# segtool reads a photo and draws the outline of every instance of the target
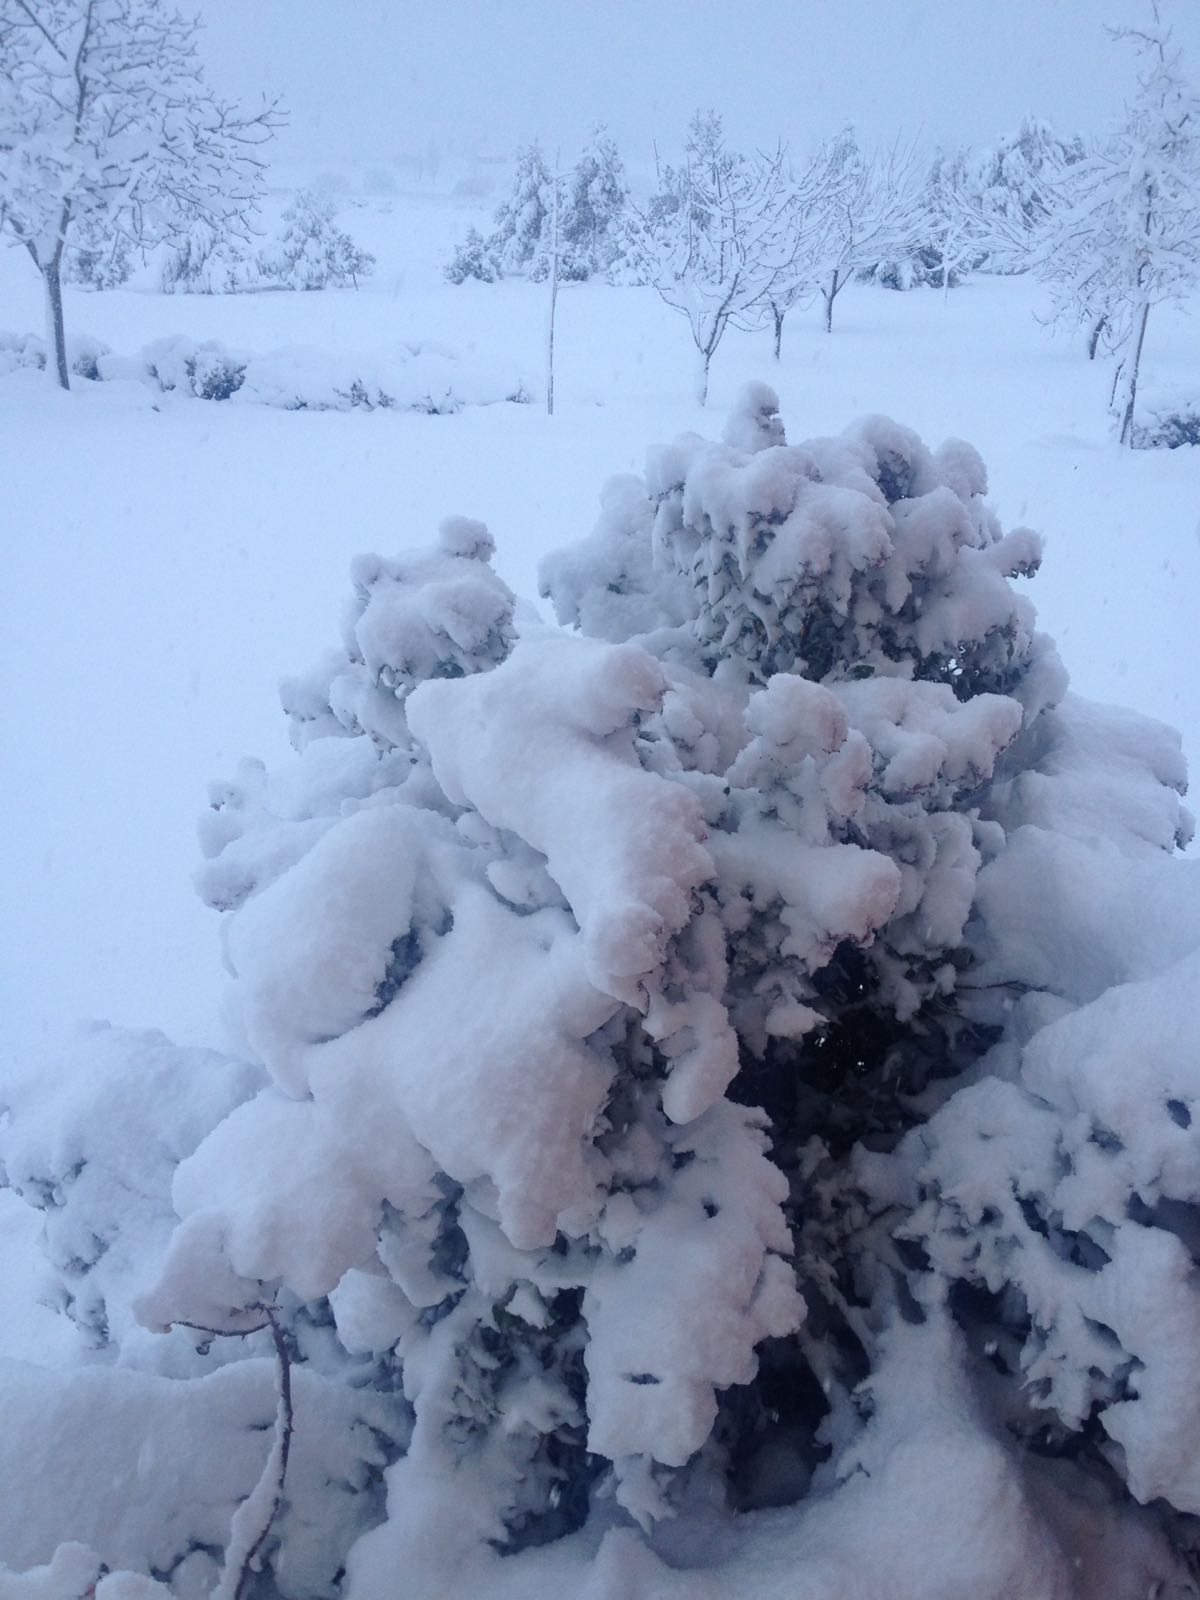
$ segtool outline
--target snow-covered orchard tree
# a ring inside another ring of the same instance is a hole
[[[686,317],[698,357],[696,392],[701,405],[706,401],[711,360],[728,326],[759,327],[769,313],[769,297],[777,284],[782,288],[795,255],[796,239],[788,224],[794,200],[782,150],[771,156],[746,157],[728,147],[719,114],[698,111],[691,120],[682,166],[661,168],[659,186],[642,212],[632,208],[626,232],[627,252],[639,281],[655,288],[665,303]]]
[[[1043,119],[1027,116],[1015,131],[992,144],[968,153],[965,170],[947,193],[950,216],[956,213],[961,229],[974,234],[985,255],[989,271],[1016,273],[1028,271],[1045,227],[1060,207],[1063,183],[1069,180],[1070,170],[1085,159],[1087,149],[1080,137],[1064,137]]]
[[[908,238],[866,270],[871,279],[887,287],[902,290],[923,286],[939,287],[946,293],[986,260],[988,232],[976,201],[967,150],[937,151],[923,182],[914,189]]]
[[[875,416],[834,437],[788,445],[773,391],[752,384],[718,444],[688,433],[606,487],[595,532],[545,560],[542,583],[567,631],[516,627],[484,525],[457,517],[423,551],[359,558],[339,646],[283,692],[296,758],[271,772],[254,762],[212,791],[199,888],[222,914],[230,1019],[248,1068],[155,1048],[152,1071],[178,1075],[187,1118],[156,1080],[129,1111],[32,1095],[0,1135],[11,1182],[52,1210],[101,1158],[78,1221],[52,1234],[67,1272],[104,1260],[86,1231],[112,1197],[104,1163],[124,1140],[152,1148],[134,1172],[143,1250],[125,1285],[143,1329],[259,1328],[268,1311],[288,1337],[296,1394],[291,1440],[308,1463],[259,1557],[283,1593],[385,1600],[400,1574],[419,1600],[555,1592],[684,1599],[698,1584],[672,1567],[726,1562],[717,1589],[755,1597],[799,1570],[814,1600],[885,1594],[892,1600],[1141,1600],[1153,1587],[1183,1596],[1194,1512],[1200,1298],[1193,1272],[1198,1029],[1190,999],[1200,935],[1200,885],[1169,853],[1187,829],[1178,741],[1157,725],[1078,702],[1018,583],[1038,570],[1038,536],[997,525],[978,453],[958,439],[930,451],[907,429]],[[229,1437],[228,1394],[208,1376],[172,1380],[198,1437]],[[89,1482],[43,1520],[107,1557]],[[387,1490],[347,1504],[345,1482],[372,1484],[366,1426]],[[798,1502],[796,1512],[731,1530],[738,1511]],[[153,1199],[170,1172],[176,1223],[169,1241]],[[164,1152],[150,1142],[159,1106],[173,1131]],[[92,1401],[121,1375],[90,1371]]]
[[[205,83],[196,47],[199,25],[170,10],[163,0],[0,0],[0,228],[29,254],[45,286],[51,370],[62,387],[69,387],[61,288],[63,257],[83,228],[85,243],[97,234],[142,248],[174,239],[197,217],[221,233],[247,234],[256,211],[263,167],[261,147],[281,121],[276,105],[246,113],[216,95]]]
[[[263,277],[285,288],[315,290],[350,284],[357,289],[359,278],[369,275],[374,270],[375,258],[357,245],[348,233],[336,225],[337,206],[330,197],[311,190],[300,190],[284,209],[278,234],[259,254],[259,264]]]
[[[1085,324],[1089,332],[1089,353],[1093,355],[1102,339],[1122,360],[1114,397],[1121,443],[1136,443],[1135,407],[1149,317],[1154,306],[1186,300],[1200,282],[1200,96],[1183,71],[1182,54],[1154,4],[1146,27],[1115,30],[1114,37],[1133,46],[1140,58],[1137,86],[1120,125],[1098,151],[1065,170],[1058,206],[1041,234],[1034,269],[1052,285],[1056,318]]]
[[[848,126],[826,144],[820,158],[821,176],[815,187],[808,229],[814,244],[811,267],[823,301],[825,329],[831,332],[834,303],[848,282],[861,270],[891,256],[903,255],[911,232],[915,192],[912,152],[895,146],[868,156],[861,151],[854,128]]]

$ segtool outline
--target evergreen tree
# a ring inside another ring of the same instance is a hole
[[[622,159],[603,125],[597,125],[567,182],[561,229],[565,250],[562,276],[579,280],[614,273],[622,257],[621,231],[628,202],[628,192]]]
[[[962,185],[962,200],[987,256],[989,271],[1027,272],[1041,232],[1060,204],[1061,185],[1087,154],[1082,139],[1061,137],[1049,124],[1035,117],[1025,117],[1016,132],[971,155]]]
[[[494,231],[489,241],[490,250],[495,253],[503,272],[543,278],[547,270],[547,233],[553,209],[552,180],[539,144],[535,142],[518,150],[513,187],[509,196],[496,211]]]
[[[475,227],[470,227],[463,243],[458,246],[453,257],[445,269],[445,276],[450,283],[458,285],[471,278],[488,284],[496,282],[502,275],[497,254],[490,241],[484,238]]]
[[[311,291],[350,283],[357,289],[359,278],[368,275],[374,268],[374,257],[357,246],[348,233],[335,225],[336,207],[331,199],[308,189],[298,192],[283,212],[281,230],[276,240],[259,255],[260,267],[264,276],[277,280],[284,287]]]

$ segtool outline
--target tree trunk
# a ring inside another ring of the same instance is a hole
[[[44,283],[47,326],[47,371],[54,376],[59,386],[66,390],[70,390],[69,371],[66,352],[60,269],[61,252],[57,251],[40,269]]]
[[[709,377],[709,370],[712,351],[705,349],[700,349],[696,378],[696,397],[698,402],[702,407],[706,405],[707,400]]]
[[[1088,360],[1095,360],[1101,336],[1107,325],[1108,319],[1106,314],[1101,314],[1093,325],[1088,344]]]
[[[554,355],[556,307],[559,278],[560,230],[560,177],[556,163],[554,182],[554,198],[547,345],[547,414],[552,416],[554,412]]]
[[[785,311],[773,305],[772,310],[774,321],[774,358],[777,363],[780,359],[782,333]]]
[[[1139,370],[1150,306],[1148,302],[1142,305],[1139,321],[1137,337],[1134,348],[1120,435],[1120,443],[1132,445],[1132,434]]]
[[[822,293],[825,305],[825,329],[827,333],[831,332],[833,304],[841,286],[839,282],[839,270],[834,270],[828,289],[823,289]]]

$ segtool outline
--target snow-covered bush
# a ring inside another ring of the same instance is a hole
[[[1139,406],[1139,415],[1132,428],[1131,441],[1134,448],[1176,448],[1183,445],[1200,445],[1200,395],[1194,394],[1151,391],[1142,395]]]
[[[146,383],[158,391],[183,397],[273,406],[288,410],[401,409],[435,415],[456,413],[465,406],[505,402],[528,403],[533,386],[520,375],[473,357],[468,363],[452,349],[435,342],[413,342],[374,352],[332,354],[317,350],[290,347],[258,356],[226,347],[218,341],[175,335],[154,341],[132,357],[117,355],[92,338],[74,336],[66,343],[71,372],[94,381],[126,380]],[[35,337],[0,333],[0,377],[25,367],[39,369],[45,366],[45,343]]]
[[[977,452],[955,439],[930,452],[909,430],[875,416],[834,437],[788,445],[773,391],[753,384],[718,444],[687,434],[605,489],[596,531],[544,562],[543,585],[567,631],[515,626],[515,598],[493,571],[486,527],[453,518],[430,549],[359,559],[338,647],[283,691],[296,757],[272,772],[252,761],[211,793],[199,889],[221,913],[235,1048],[261,1071],[212,1066],[237,1100],[173,1169],[174,1236],[133,1299],[144,1328],[287,1325],[298,1385],[307,1373],[343,1429],[296,1412],[294,1440],[313,1453],[264,1556],[285,1593],[297,1592],[314,1461],[339,1494],[347,1455],[374,1481],[354,1418],[381,1402],[387,1500],[331,1510],[347,1600],[445,1596],[559,1593],[685,1596],[705,1587],[670,1566],[725,1563],[719,1591],[757,1595],[769,1569],[824,1600],[885,1593],[897,1600],[1131,1600],[1172,1581],[1182,1595],[1197,1489],[1189,1446],[1200,1410],[1191,1220],[1198,1178],[1188,1127],[1200,1096],[1193,976],[1200,933],[1196,872],[1168,858],[1187,830],[1178,742],[1153,723],[1079,703],[1016,581],[1038,570],[1037,535],[998,527]],[[196,1432],[221,1436],[248,1360],[172,1385]],[[801,1503],[728,1538],[737,1511]],[[59,1532],[101,1550],[91,1512]],[[88,1403],[108,1405],[110,1372],[88,1369]],[[329,1561],[303,1592],[330,1593]],[[588,1524],[588,1538],[539,1551]]]
[[[327,195],[303,189],[297,193],[283,212],[281,229],[277,237],[259,253],[259,266],[263,276],[285,288],[315,290],[350,284],[357,288],[359,279],[370,274],[375,264],[374,257],[356,245],[350,235],[336,225],[337,207]]]
[[[473,227],[468,230],[465,240],[456,248],[453,258],[445,269],[445,278],[453,284],[460,285],[470,279],[488,283],[496,282],[502,275],[498,253],[492,242]]]
[[[230,351],[215,341],[199,342],[185,336],[174,336],[155,341],[144,349],[131,365],[144,370],[147,377],[162,390],[212,400],[227,400],[243,386],[248,359],[245,354]],[[129,376],[122,365],[101,365],[98,375],[103,378],[109,375]]]
[[[0,377],[24,368],[44,371],[47,363],[46,342],[35,335],[20,335],[0,330]],[[105,344],[89,335],[72,335],[65,342],[66,359],[69,371],[79,376],[95,380],[100,376],[102,366],[109,352]]]
[[[62,273],[64,281],[78,287],[97,290],[104,290],[118,287],[127,281],[133,271],[132,246],[128,238],[120,232],[106,236],[101,227],[78,229],[81,236],[71,249],[64,252]]]
[[[206,219],[197,219],[163,251],[160,266],[160,287],[165,294],[216,294],[237,293],[256,287],[261,283],[262,273],[253,252],[243,237],[221,233]]]
[[[0,1556],[18,1570],[50,1563],[41,1594],[52,1600],[86,1592],[68,1584],[62,1542],[81,1542],[93,1560],[90,1583],[104,1570],[124,1567],[170,1581],[174,1594],[196,1596],[211,1590],[239,1503],[252,1501],[277,1403],[277,1373],[270,1342],[227,1319],[217,1294],[200,1327],[155,1336],[133,1319],[132,1303],[149,1285],[175,1223],[170,1190],[177,1168],[224,1118],[261,1088],[262,1069],[205,1050],[175,1048],[163,1036],[98,1026],[53,1064],[53,1072],[14,1091],[0,1121],[0,1180],[42,1214],[42,1243],[49,1269],[44,1299],[72,1319],[80,1333],[80,1366],[59,1373],[0,1363],[0,1478],[37,1485],[36,1495],[0,1498]],[[277,1309],[290,1358],[294,1435],[286,1504],[270,1533],[271,1569],[283,1595],[330,1594],[352,1537],[380,1511],[381,1470],[408,1438],[410,1415],[383,1375],[345,1364],[334,1373],[324,1354],[331,1340],[329,1308],[289,1301]],[[35,1598],[34,1574],[19,1580],[0,1569],[0,1595]]]

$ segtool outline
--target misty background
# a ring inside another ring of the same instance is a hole
[[[533,137],[572,153],[595,122],[605,122],[634,172],[653,165],[655,140],[668,157],[682,144],[687,119],[697,106],[720,110],[733,147],[773,145],[780,136],[801,156],[839,126],[853,121],[866,143],[901,136],[924,147],[991,141],[1034,112],[1065,133],[1098,133],[1118,114],[1131,85],[1132,55],[1115,46],[1105,29],[1150,19],[1150,0],[822,0],[743,0],[735,6],[720,0],[405,0],[201,0],[202,52],[213,85],[232,98],[282,97],[290,119],[273,152],[279,163],[378,161],[405,163],[434,142],[444,156],[502,155]],[[1200,5],[1194,0],[1164,0],[1159,11],[1190,60],[1200,54]]]

